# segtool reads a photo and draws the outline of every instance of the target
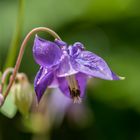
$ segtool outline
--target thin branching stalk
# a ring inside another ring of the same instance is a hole
[[[5,99],[3,95],[2,96],[4,84],[6,83],[7,79],[7,77],[8,75],[13,73],[14,69],[15,68],[7,68],[2,75],[0,86],[0,108],[3,104]]]
[[[4,92],[3,91],[3,88],[6,81],[8,75],[13,73],[14,69],[15,68],[7,68],[2,75],[0,87],[0,93]]]

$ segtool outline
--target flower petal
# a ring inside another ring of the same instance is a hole
[[[112,73],[113,80],[124,80],[125,78],[126,77],[122,77],[117,75],[113,72]]]
[[[61,47],[66,46],[67,46],[67,43],[61,40],[55,39],[55,41],[54,41],[57,45]]]
[[[50,41],[48,41],[39,37],[36,35],[34,42],[33,51],[33,55],[36,62],[37,63],[42,66],[45,67],[50,67],[54,65],[58,64],[62,54],[61,49],[56,45],[57,44]]]
[[[52,82],[54,78],[54,76],[53,72],[50,71],[50,72],[45,68],[41,67],[37,74],[35,78],[34,85],[35,91],[37,96],[38,102],[39,102],[42,96],[49,85],[51,85]]]
[[[80,73],[76,74],[76,79],[78,83],[79,89],[80,87],[80,93],[81,91],[80,97],[84,97],[85,95],[85,91],[88,78],[89,77],[85,74],[83,73]]]
[[[61,61],[58,68],[56,73],[58,77],[64,77],[75,74],[76,73],[78,72],[74,69],[73,68],[71,64],[71,60],[68,54],[63,54],[62,58],[61,56]]]
[[[75,69],[88,75],[91,76],[104,79],[109,80],[119,80],[119,77],[112,72],[105,61],[100,57],[93,53],[88,51],[82,51],[76,58],[74,62],[73,60],[73,66]]]
[[[80,97],[84,97],[85,95],[85,91],[87,80],[88,79],[87,75],[86,75],[82,73],[77,73],[75,76],[76,79],[80,90]],[[60,77],[62,78],[58,78],[59,85],[59,89],[61,90],[63,94],[71,98],[71,95],[70,94],[68,82],[65,77]]]
[[[78,42],[74,43],[74,44],[69,46],[68,51],[69,51],[69,55],[74,57],[78,55],[80,52],[84,50],[84,45],[82,43]]]
[[[58,88],[59,86],[59,84],[55,74],[53,74],[53,79],[50,85],[48,85],[48,88]]]

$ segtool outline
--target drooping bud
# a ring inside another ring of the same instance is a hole
[[[29,111],[32,101],[33,97],[31,84],[29,82],[27,77],[24,73],[21,73],[17,74],[14,85],[12,86],[11,91],[13,92],[14,96],[14,100],[15,104],[17,107],[20,113],[24,115],[28,115]]]

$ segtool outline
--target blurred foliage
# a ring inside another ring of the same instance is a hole
[[[140,140],[140,88],[139,84],[140,74],[139,75],[140,67],[140,7],[140,0],[70,0],[25,0],[25,5],[24,22],[22,36],[22,40],[28,32],[34,27],[43,26],[49,27],[53,29],[61,36],[63,40],[71,44],[77,41],[81,41],[85,44],[86,48],[96,53],[104,58],[115,72],[127,78],[123,81],[104,81],[96,79],[90,81],[88,86],[86,104],[92,111],[92,115],[94,119],[91,124],[85,128],[77,128],[75,124],[68,121],[67,114],[60,128],[53,127],[50,134],[52,140],[73,139],[92,140],[90,139],[101,140]],[[1,17],[0,26],[0,70],[4,67],[4,61],[7,56],[7,52],[14,32],[16,27],[17,12],[18,6],[18,0],[0,0],[0,19]],[[11,138],[15,140],[30,139],[32,137],[31,133],[25,133],[26,131],[21,130],[19,121],[21,122],[19,113],[10,121],[2,115],[0,115],[0,140],[2,139],[7,140]],[[33,37],[27,47],[20,70],[26,73],[32,82],[39,67],[34,63],[31,50],[32,52]],[[46,38],[46,34],[41,33],[42,37]],[[11,127],[7,129],[7,125]]]
[[[15,106],[12,92],[10,92],[9,95],[6,100],[3,106],[1,107],[0,112],[2,113],[9,118],[13,118],[16,114],[17,110],[16,104]]]

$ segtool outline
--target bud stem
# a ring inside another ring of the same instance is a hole
[[[5,82],[8,75],[8,74],[13,73],[14,69],[15,68],[7,68],[2,75],[0,87],[0,93],[4,92],[3,91],[3,87]]]

